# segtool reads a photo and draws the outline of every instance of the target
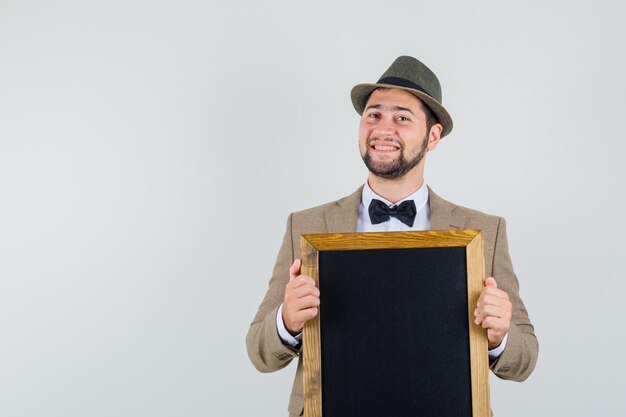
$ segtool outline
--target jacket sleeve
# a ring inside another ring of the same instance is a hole
[[[285,235],[276,261],[266,294],[248,331],[246,341],[248,354],[253,365],[261,372],[272,372],[284,368],[300,353],[300,349],[294,349],[282,343],[276,327],[276,316],[279,307],[283,301],[285,287],[289,279],[289,268],[294,260],[294,244],[292,234],[292,213],[288,218]]]
[[[535,366],[538,355],[538,342],[534,332],[534,328],[530,321],[527,311],[519,295],[519,282],[513,270],[511,259],[509,253],[505,220],[500,217],[495,243],[492,270],[492,275],[496,280],[498,287],[508,293],[512,306],[512,315],[508,341],[505,349],[498,358],[490,362],[490,369],[500,378],[509,380],[522,381],[529,377]]]

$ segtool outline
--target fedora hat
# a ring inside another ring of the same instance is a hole
[[[358,114],[362,114],[369,97],[374,90],[380,87],[402,89],[413,94],[432,110],[437,120],[443,126],[441,137],[448,135],[454,126],[449,114],[441,104],[442,100],[441,87],[436,75],[425,65],[415,58],[408,56],[399,56],[375,84],[357,84],[351,91],[351,97],[353,105]]]

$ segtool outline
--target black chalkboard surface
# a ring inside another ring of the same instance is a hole
[[[471,394],[465,248],[429,248],[423,249],[328,251],[319,254],[319,267],[322,372],[324,379],[333,382],[322,385],[323,411],[324,417],[367,416],[421,416],[458,417],[471,416]],[[433,392],[446,392],[445,396],[432,396]]]
[[[444,232],[381,233],[333,235],[308,235],[303,238],[303,262],[320,287],[321,301],[317,324],[305,327],[305,416],[344,417],[416,416],[425,417],[467,417],[489,415],[488,386],[479,389],[480,398],[473,398],[476,394],[473,384],[487,384],[486,339],[479,349],[484,349],[483,356],[471,340],[481,336],[481,329],[472,329],[469,306],[478,289],[468,287],[468,277],[476,274],[476,251],[482,263],[482,236],[475,230],[466,237],[467,242],[458,244],[459,231],[455,231],[450,240]],[[480,242],[469,254],[468,246],[478,235]],[[473,373],[484,375],[484,380]]]

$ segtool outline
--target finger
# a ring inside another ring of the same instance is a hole
[[[510,319],[511,315],[511,311],[505,306],[486,306],[478,313],[485,317],[494,317],[502,319]]]
[[[292,289],[288,289],[285,294],[284,301],[289,307],[293,312],[293,306],[297,304],[302,302],[299,300],[309,297],[314,297],[319,304],[319,290],[313,286],[307,285]]]
[[[318,297],[320,294],[319,289],[312,285],[306,284],[307,285],[302,285],[292,289],[289,294],[289,297],[294,298],[300,298],[311,295]]]
[[[308,296],[306,297],[286,300],[283,306],[283,321],[286,327],[292,334],[300,332],[305,322],[316,315],[320,304],[319,297],[313,296]]]
[[[508,325],[507,321],[500,318],[492,317],[486,317],[480,325],[484,328],[492,331],[498,334],[502,334],[508,331],[510,326]]]
[[[294,300],[290,303],[289,307],[294,314],[297,314],[297,312],[308,309],[314,307],[319,307],[320,303],[320,298],[313,296],[308,296],[300,298]]]
[[[494,294],[484,294],[477,305],[482,306],[487,305],[504,306],[510,304],[510,302],[508,298],[508,294],[503,292],[499,292]]]
[[[289,268],[290,280],[300,275],[301,261],[299,258],[296,258],[293,263],[291,267]]]
[[[486,315],[482,309],[477,309],[477,310],[475,313],[475,318],[474,322],[479,325],[482,325],[483,321],[488,317],[490,316]]]
[[[496,297],[488,298],[486,297],[483,302],[475,309],[474,316],[482,320],[486,317],[491,316],[505,318],[510,319],[512,312],[512,304],[508,300],[501,298]]]
[[[289,317],[291,317],[293,321],[302,321],[302,312],[305,311],[319,308],[319,300],[314,298],[309,299],[301,299],[299,300],[289,308]]]
[[[485,303],[485,297],[492,296],[497,296],[502,297],[508,299],[508,294],[502,290],[497,288],[497,284],[495,284],[495,280],[490,277],[485,280],[485,286],[481,292],[477,301],[477,306]]]
[[[296,320],[303,325],[309,320],[313,319],[318,313],[319,309],[316,307],[312,307],[307,309],[299,311],[296,315]]]
[[[304,275],[300,275],[294,278],[290,278],[290,280],[287,286],[294,289],[299,287],[302,286],[311,286],[315,287],[315,281],[311,277]]]
[[[480,325],[481,325],[483,318],[484,317],[480,314],[478,309],[477,308],[474,312],[475,320],[474,319],[475,324]]]
[[[484,309],[485,307],[484,303],[480,302],[477,305],[476,309],[474,311],[475,320],[474,320],[476,324],[480,325],[486,316]]]
[[[508,300],[509,298],[508,293],[500,289],[493,287],[485,287],[482,294],[483,298],[488,297],[496,297],[502,299]]]

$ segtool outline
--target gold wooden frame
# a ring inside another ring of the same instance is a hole
[[[473,322],[474,309],[484,285],[484,262],[483,239],[481,231],[475,230],[445,230],[441,231],[358,233],[336,234],[306,234],[301,237],[302,274],[311,276],[319,286],[318,263],[320,251],[425,248],[450,247],[466,247],[469,335],[472,405],[472,417],[490,417],[488,344],[485,330]],[[306,323],[303,333],[304,389],[304,417],[322,417],[322,390],[320,321],[319,315]]]

